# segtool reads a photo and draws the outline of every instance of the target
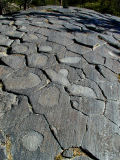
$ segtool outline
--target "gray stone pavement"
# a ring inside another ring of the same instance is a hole
[[[0,19],[0,160],[120,160],[120,18],[110,15],[104,15],[92,10],[71,7],[67,9],[55,6],[48,6],[46,7],[39,7],[8,16],[1,16]]]

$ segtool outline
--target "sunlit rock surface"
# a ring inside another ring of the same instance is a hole
[[[110,15],[101,14],[91,10],[72,7],[65,9],[58,6],[48,6],[44,7],[39,7],[16,13],[11,16],[1,16],[0,19],[0,160],[89,160],[120,160],[120,69],[120,18]]]

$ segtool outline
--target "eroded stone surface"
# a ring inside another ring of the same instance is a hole
[[[119,115],[120,114],[119,111],[120,104],[119,101],[108,101],[106,104],[105,116],[113,122],[119,126],[120,126],[120,122]]]
[[[0,45],[3,46],[9,47],[12,43],[14,41],[9,39],[9,38],[2,35],[0,35],[0,37],[1,41],[0,39]]]
[[[26,55],[36,53],[37,52],[37,48],[36,44],[32,43],[25,43],[21,44],[20,42],[16,42],[15,44],[13,43],[11,52],[15,54],[22,54]]]
[[[6,66],[2,65],[0,65],[0,80],[1,80],[11,73],[13,72],[13,70]]]
[[[119,100],[120,98],[119,89],[120,87],[120,83],[118,82],[107,82],[103,81],[105,82],[100,82],[99,84],[104,93],[107,98],[108,99],[115,100]]]
[[[21,37],[25,34],[24,33],[17,31],[8,31],[4,33],[6,34],[5,35],[10,37],[13,38],[17,38],[15,39],[19,38],[17,39],[21,38],[23,38]]]
[[[7,56],[7,48],[6,47],[2,47],[1,45],[0,50],[0,58],[6,56]]]
[[[40,78],[36,75],[32,73],[26,73],[22,75],[17,74],[19,75],[17,75],[14,73],[12,74],[5,79],[4,82],[5,87],[10,90],[18,90],[32,88],[36,86],[41,82]]]
[[[78,95],[94,98],[96,98],[95,92],[90,88],[81,86],[79,85],[74,84],[68,87],[68,91],[73,95],[79,96]]]
[[[32,151],[36,151],[38,147],[40,147],[41,144],[43,140],[43,136],[39,133],[34,131],[31,131],[29,132],[25,135],[23,136],[22,141],[23,145],[27,150]]]
[[[21,55],[12,55],[4,57],[1,58],[3,62],[9,66],[14,69],[19,69],[25,67],[25,57]]]
[[[71,101],[73,108],[74,108],[78,110],[87,115],[94,114],[102,114],[104,111],[105,107],[105,103],[106,102],[102,101],[92,98],[81,97],[77,98],[71,97]]]
[[[28,56],[28,64],[30,67],[34,67],[39,68],[43,67],[47,64],[47,60],[48,60],[47,56],[43,55],[36,54],[32,54]]]
[[[38,102],[39,103],[44,106],[51,106],[58,105],[59,97],[59,90],[57,88],[53,87],[50,87],[43,91],[43,94],[40,95]]]
[[[66,69],[62,70],[60,70],[57,74],[54,70],[48,69],[47,68],[46,72],[48,75],[52,80],[52,81],[57,82],[65,86],[71,85],[70,84],[67,78],[68,72]]]
[[[62,63],[66,63],[68,64],[71,63],[69,64],[73,63],[72,64],[76,63],[80,63],[79,62],[81,58],[77,57],[66,57],[62,59],[60,59],[61,64]]]
[[[70,45],[74,44],[73,43],[73,41],[72,40],[67,38],[65,35],[61,35],[60,33],[51,33],[48,38],[49,41],[54,42],[65,46]]]
[[[27,51],[27,47],[22,45],[21,43],[21,45],[19,44],[15,46],[12,50],[13,53],[23,53]]]
[[[72,24],[67,23],[63,25],[65,26],[65,28],[71,31],[80,31],[82,29],[80,27],[72,25]]]
[[[39,46],[39,51],[42,52],[51,52],[52,51],[52,47],[48,46]]]
[[[120,142],[118,136],[119,138],[119,128],[113,123],[109,121],[109,120],[102,116],[90,116],[88,123],[88,130],[85,135],[82,146],[83,148],[88,150],[99,159],[107,159],[109,157],[110,160],[115,159],[117,159],[120,155],[119,150]],[[118,138],[118,141],[115,140]],[[118,135],[116,134],[117,132],[118,134]]]
[[[83,8],[70,7],[66,9],[59,6],[43,6],[35,9],[31,9],[14,14],[10,16],[0,16],[0,160],[8,159],[13,160],[90,160],[94,159],[105,160],[120,160],[120,116],[119,112],[120,104],[120,32],[119,26],[120,18],[110,15],[98,13],[98,12]]]
[[[100,43],[105,44],[103,42],[99,41],[99,38],[98,40],[97,35],[91,34],[86,34],[80,33],[82,34],[76,34],[75,40],[79,43],[94,49],[99,46],[102,44]]]
[[[79,45],[75,43],[74,44],[67,46],[67,48],[68,50],[76,53],[82,55],[90,51],[91,51],[91,49],[81,45]]]
[[[1,89],[0,92],[0,117],[4,115],[7,111],[11,110],[11,108],[13,104],[17,104],[17,96],[16,95],[5,92],[4,93]]]
[[[115,38],[109,35],[99,35],[99,37],[109,43],[109,44],[118,48],[120,48],[120,43],[115,39],[113,39]]]
[[[91,160],[91,158],[84,156],[79,156],[81,157],[76,157],[72,159],[74,160]]]

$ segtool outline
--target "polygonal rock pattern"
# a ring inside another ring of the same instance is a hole
[[[52,127],[53,132],[63,148],[68,148],[72,146],[77,146],[77,147],[81,146],[82,142],[82,140],[84,136],[86,129],[87,117],[81,113],[72,109],[66,108],[71,106],[69,105],[64,109],[63,110],[62,105],[60,109],[56,109],[56,107],[54,110],[50,112],[52,114],[46,113],[46,116]],[[75,120],[76,118],[76,122]],[[69,138],[70,137],[72,138]]]
[[[36,158],[44,160],[46,159],[50,159],[50,160],[54,159],[55,155],[57,155],[61,150],[59,146],[54,138],[50,132],[49,126],[48,125],[43,116],[35,115],[27,115],[23,117],[21,117],[20,122],[16,122],[16,127],[12,128],[14,127],[11,128],[8,126],[6,126],[8,130],[11,129],[11,134],[9,131],[6,131],[3,132],[6,134],[9,132],[9,138],[7,141],[7,143],[11,144],[9,151],[9,152],[5,154],[8,155],[10,151],[12,159],[19,159],[21,158],[25,160],[26,158],[27,160],[31,158],[32,159]],[[52,142],[52,146],[51,148],[51,144]],[[28,124],[29,122],[29,126]],[[21,151],[22,149],[22,153]]]
[[[88,9],[83,8],[70,7],[66,9],[58,6],[44,6],[34,9],[32,8],[26,11],[0,17],[0,160],[86,160],[120,160],[120,112],[119,114],[120,106],[120,30],[119,28],[120,18],[106,14],[104,15]]]
[[[119,134],[120,132],[119,127],[115,125],[115,124],[111,122],[106,118],[104,116],[100,116],[96,115],[95,116],[91,115],[88,122],[88,130],[85,135],[83,139],[82,147],[87,150],[91,152],[96,157],[99,159],[107,159],[109,157],[110,160],[114,159],[118,159],[118,158],[120,155],[119,149],[120,143],[119,138],[120,138]]]

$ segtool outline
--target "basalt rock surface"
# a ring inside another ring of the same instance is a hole
[[[1,16],[0,19],[0,160],[120,160],[120,18],[106,14],[101,14],[91,10],[72,7],[65,9],[55,6],[47,6],[20,12],[9,16]]]

